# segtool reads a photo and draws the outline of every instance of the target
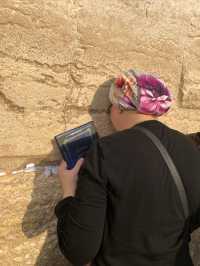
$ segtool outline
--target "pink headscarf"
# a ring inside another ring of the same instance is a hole
[[[150,74],[142,74],[144,73],[139,74],[132,70],[128,70],[115,79],[115,82],[111,86],[109,94],[109,97],[112,104],[117,104],[121,106],[125,109],[137,110],[139,113],[155,115],[160,116],[168,111],[172,103],[172,97],[170,92],[164,82]]]

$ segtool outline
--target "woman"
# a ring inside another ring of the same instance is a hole
[[[111,87],[109,97],[112,104],[110,110],[110,117],[113,125],[117,132],[98,140],[88,152],[85,160],[80,159],[72,170],[66,170],[66,163],[62,162],[59,168],[59,175],[63,191],[63,198],[56,207],[55,211],[58,218],[57,230],[60,249],[67,259],[74,265],[84,265],[92,261],[91,266],[187,266],[193,265],[189,253],[188,243],[190,239],[190,232],[200,225],[200,157],[198,149],[188,137],[160,122],[157,118],[168,111],[172,102],[172,96],[165,83],[152,75],[137,73],[130,69],[117,78]],[[180,174],[186,191],[189,204],[190,217],[185,219],[180,199],[169,169],[154,144],[141,132],[135,128],[139,125],[149,130],[158,137],[169,153]]]

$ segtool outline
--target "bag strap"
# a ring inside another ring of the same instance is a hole
[[[179,195],[183,208],[185,218],[186,220],[189,216],[189,206],[187,197],[185,189],[181,178],[176,167],[173,162],[168,152],[161,142],[152,132],[145,128],[141,126],[135,126],[134,128],[139,130],[142,132],[151,139],[151,140],[156,146],[160,152],[168,167],[170,171],[176,186],[178,191]]]

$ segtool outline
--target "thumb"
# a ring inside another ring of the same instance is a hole
[[[75,171],[79,171],[79,170],[84,161],[84,158],[80,158],[77,162],[74,168],[77,170]]]

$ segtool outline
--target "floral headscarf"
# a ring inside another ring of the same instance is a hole
[[[133,70],[129,70],[124,72],[116,78],[114,82],[111,86],[109,94],[109,98],[112,104],[117,104],[124,108],[124,109],[137,110],[139,113],[148,114],[159,116],[168,111],[172,103],[172,97],[170,92],[164,82],[154,76],[150,74],[142,73],[137,73]]]

